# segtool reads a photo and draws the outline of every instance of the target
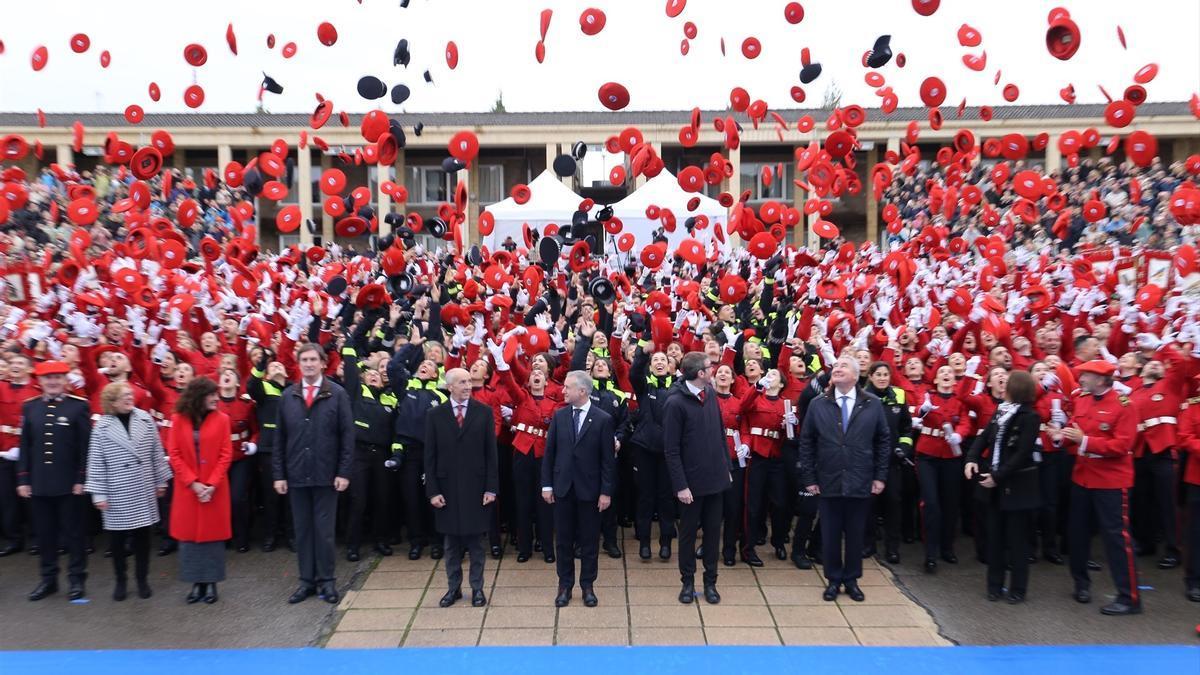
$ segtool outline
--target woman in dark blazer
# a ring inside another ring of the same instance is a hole
[[[968,455],[964,470],[966,478],[977,482],[977,496],[983,503],[987,520],[987,598],[992,601],[999,600],[1004,585],[1006,568],[1012,569],[1007,602],[1015,604],[1023,601],[1027,590],[1030,544],[1028,533],[1032,518],[1041,501],[1038,467],[1041,458],[1040,439],[1041,419],[1034,406],[1037,385],[1030,373],[1015,371],[1009,377],[1005,393],[1005,402],[1000,405],[988,426],[976,439]]]

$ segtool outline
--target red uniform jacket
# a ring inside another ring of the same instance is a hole
[[[1186,465],[1183,481],[1191,485],[1200,486],[1200,397],[1188,399],[1180,414],[1179,433],[1178,443],[1181,450],[1189,454]]]
[[[0,451],[5,451],[20,445],[20,432],[23,404],[29,399],[40,395],[40,389],[33,381],[22,385],[17,385],[7,382],[0,382]]]
[[[1054,406],[1053,402],[1057,400],[1062,411],[1070,418],[1071,414],[1071,400],[1059,391],[1055,390],[1045,390],[1039,387],[1039,394],[1034,406],[1042,421],[1041,431],[1042,452],[1058,452],[1062,450],[1062,443],[1056,444],[1049,435],[1049,426]]]
[[[741,399],[732,394],[723,394],[717,393],[717,400],[718,406],[721,412],[722,421],[725,432],[726,445],[731,459],[736,459],[736,448],[734,444],[734,431],[740,432],[740,419]],[[744,438],[742,442],[748,442]]]
[[[171,509],[170,536],[176,540],[197,543],[229,540],[232,536],[231,527],[230,493],[227,476],[233,453],[229,418],[221,411],[212,411],[205,419],[200,430],[200,448],[196,448],[193,437],[193,423],[189,417],[176,414],[172,422],[167,449],[175,480]],[[210,501],[202,504],[190,486],[196,482],[217,487]]]
[[[254,401],[246,393],[231,399],[219,398],[218,403],[218,410],[226,414],[230,421],[230,437],[233,453],[233,462],[246,458],[243,445],[248,442],[257,443],[259,432]]]
[[[952,458],[956,456],[944,434],[943,425],[948,422],[958,434],[965,440],[972,430],[972,423],[967,410],[961,399],[953,393],[942,394],[935,391],[930,394],[930,400],[934,407],[921,420],[922,427],[916,443],[916,453],[934,458]],[[918,409],[923,403],[924,397],[917,404]]]
[[[1079,445],[1071,443],[1067,446],[1069,450],[1078,454],[1072,474],[1072,482],[1085,488],[1102,489],[1132,488],[1134,480],[1133,450],[1137,435],[1137,421],[1129,401],[1111,390],[1099,397],[1087,394],[1083,394],[1075,398],[1073,422],[1083,430],[1087,441]]]
[[[1129,396],[1138,419],[1139,439],[1134,451],[1134,457],[1141,457],[1147,449],[1154,455],[1166,451],[1173,452],[1177,445],[1178,417],[1181,409],[1190,392],[1191,362],[1170,345],[1159,350],[1156,357],[1162,360],[1166,368],[1165,377],[1152,384],[1145,384],[1133,390]]]
[[[512,403],[513,412],[510,424],[513,431],[513,450],[527,455],[532,451],[536,459],[544,456],[546,437],[550,421],[555,411],[561,404],[547,396],[535,397],[523,388],[518,386],[510,370],[500,372],[501,385],[505,388]]]
[[[785,436],[784,421],[784,400],[780,397],[771,397],[762,393],[755,387],[751,387],[745,397],[741,400],[740,413],[740,424],[742,441],[749,446],[754,455],[772,459],[781,457],[782,440]]]

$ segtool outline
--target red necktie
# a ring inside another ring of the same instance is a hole
[[[705,400],[705,390],[702,389],[697,393],[697,397],[700,403],[703,405]]]
[[[464,420],[464,410],[465,406],[459,405],[455,405],[455,413],[458,424],[460,428],[463,426]]]
[[[306,405],[311,408],[314,399],[316,386],[314,385],[305,385],[305,389],[306,391],[305,395]]]

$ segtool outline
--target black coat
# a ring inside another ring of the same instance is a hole
[[[722,492],[731,486],[730,463],[725,437],[725,432],[715,390],[707,387],[703,404],[689,391],[685,381],[679,381],[670,390],[663,408],[664,456],[673,491],[691,490],[693,497],[701,497]]]
[[[452,409],[452,401],[435,407],[427,414],[424,438],[424,462],[426,495],[429,499],[440,494],[445,500],[445,506],[434,510],[436,531],[447,535],[477,535],[488,531],[494,503],[484,507],[482,501],[485,493],[497,494],[499,486],[497,449],[494,416],[489,406],[469,398],[463,425],[459,426]]]
[[[834,397],[836,393],[826,393],[814,399],[808,407],[802,426],[798,443],[801,481],[801,487],[819,485],[821,497],[869,498],[872,480],[886,481],[890,461],[892,436],[882,404],[878,398],[857,388],[847,430],[842,430],[841,409]]]
[[[34,398],[23,404],[17,478],[17,486],[31,486],[33,496],[40,497],[62,496],[71,494],[74,485],[83,485],[85,481],[87,451],[92,427],[90,406],[87,400],[65,394],[56,401],[48,401],[42,397]]]
[[[966,461],[978,464],[980,473],[991,474],[997,486],[993,488],[976,487],[976,497],[998,506],[1002,496],[1007,503],[1021,504],[1028,508],[1034,508],[1040,500],[1040,485],[1026,475],[1026,480],[1014,480],[1014,475],[1021,470],[1036,466],[1034,453],[1040,450],[1039,444],[1041,419],[1037,411],[1030,405],[1021,405],[1007,422],[998,467],[992,470],[992,455],[999,426],[995,415],[983,432],[977,436],[968,453]]]
[[[352,471],[355,442],[355,430],[354,417],[349,397],[341,386],[324,377],[311,408],[305,405],[302,381],[289,386],[280,396],[276,433],[276,446],[272,458],[274,480],[287,480],[290,487],[332,487],[335,477],[350,478]]]
[[[615,432],[613,417],[592,403],[587,411],[577,439],[572,427],[573,421],[572,406],[568,405],[556,411],[550,422],[541,469],[541,486],[553,488],[555,497],[563,499],[573,487],[577,500],[595,502],[601,494],[610,496],[614,495],[616,476]]]

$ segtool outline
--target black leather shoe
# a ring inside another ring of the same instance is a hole
[[[952,552],[947,553],[942,553],[942,560],[950,564],[957,564],[958,560],[957,556]]]
[[[250,548],[249,543],[244,543],[237,545],[236,550],[239,553],[245,553],[249,552]]]
[[[1186,591],[1185,596],[1189,601],[1194,602],[1200,602],[1200,586],[1192,586]]]
[[[554,602],[555,607],[559,608],[568,606],[572,595],[572,589],[569,587],[561,587],[558,591]]]
[[[900,564],[900,556],[898,552],[888,552],[885,557],[885,561],[890,564]]]
[[[604,544],[603,549],[606,554],[611,558],[615,559],[619,559],[623,557],[623,553],[618,545],[614,542],[609,542]]]
[[[551,564],[556,562],[556,558],[553,552],[545,552],[543,556],[545,563]]]
[[[694,582],[683,582],[678,598],[682,604],[691,604],[695,598]]]
[[[865,600],[865,596],[863,592],[856,582],[849,582],[844,584],[843,585],[846,593],[854,602],[862,602]]]
[[[177,550],[178,546],[177,542],[173,539],[164,539],[157,553],[158,557],[164,557]]]
[[[788,560],[788,555],[785,546],[775,546],[774,551],[775,555],[778,560]]]
[[[286,540],[286,546],[290,552],[294,553],[296,552],[295,541],[294,537],[289,536]]]
[[[217,583],[210,583],[206,585],[206,591],[203,597],[203,602],[211,605],[218,601]]]
[[[273,552],[276,548],[276,540],[273,538],[268,538],[263,541],[261,546],[261,550],[268,553]]]
[[[447,591],[439,601],[439,606],[443,608],[447,608],[453,605],[455,602],[463,597],[461,589],[454,589],[456,590]]]
[[[289,598],[287,602],[290,604],[296,604],[302,602],[308,598],[314,596],[317,592],[314,586],[300,586]]]
[[[1177,556],[1168,554],[1157,562],[1157,568],[1164,570],[1175,569],[1180,565],[1180,561]]]
[[[490,549],[491,555],[493,559],[499,559],[503,553],[503,548],[499,545],[492,545]]]
[[[187,604],[194,604],[202,599],[205,593],[205,584],[195,583],[186,598]]]
[[[1089,589],[1078,589],[1073,593],[1073,597],[1079,604],[1087,604],[1091,602],[1091,595]]]
[[[835,583],[830,583],[824,591],[822,596],[824,601],[830,602],[835,601],[839,593],[839,584]]]
[[[486,597],[484,593],[481,589],[472,590],[472,598],[471,603],[473,607],[484,607],[487,603]]]
[[[671,556],[671,546],[669,542],[664,544],[660,544],[659,557],[660,559],[665,561],[670,560]]]
[[[735,554],[732,552],[725,552],[723,556],[723,564],[728,567],[736,566],[737,560]]]
[[[67,597],[69,601],[74,601],[83,599],[86,594],[84,582],[80,581],[72,581],[70,583]]]
[[[29,594],[28,599],[31,601],[38,601],[57,592],[58,588],[57,582],[53,581],[43,581]]]
[[[542,544],[539,540],[535,540],[533,544],[533,548],[534,552],[542,552],[543,548]]]
[[[346,556],[346,560],[349,562],[358,562],[361,560],[361,556],[359,548],[355,547],[351,547],[347,549]]]
[[[327,582],[319,587],[318,592],[319,598],[330,604],[338,604],[340,600],[340,596],[333,582]]]
[[[764,566],[764,563],[753,548],[745,550],[742,554],[742,561],[753,567],[760,567]]]
[[[937,561],[931,558],[925,559],[924,568],[925,573],[930,574],[935,574],[937,571]]]
[[[115,583],[112,597],[114,601],[120,602],[125,600],[127,596],[127,581],[123,578],[118,578]]]
[[[524,563],[530,560],[532,554],[528,553],[519,553],[517,557],[517,563]]]
[[[383,556],[388,557],[394,555],[394,551],[392,547],[385,542],[376,542],[374,546],[374,550]]]
[[[1063,565],[1065,561],[1061,555],[1057,553],[1048,553],[1043,556],[1045,560],[1055,565]]]
[[[1009,592],[1007,600],[1008,604],[1012,605],[1021,604],[1025,600],[1025,596],[1023,593],[1019,593]]]
[[[35,545],[31,545],[27,551],[28,555],[33,556],[37,556],[39,553],[39,548]]]
[[[409,560],[418,560],[421,558],[423,551],[423,546],[419,544],[412,544],[409,549],[408,556]]]
[[[813,563],[811,559],[803,554],[798,556],[793,556],[792,559],[793,564],[799,569],[804,570],[809,570],[813,569]]]
[[[1116,601],[1104,606],[1099,610],[1102,614],[1110,616],[1119,616],[1140,614],[1142,610],[1140,604],[1128,604],[1118,601]]]
[[[1002,597],[1000,591],[988,591],[986,597],[989,602],[994,602],[998,601]]]
[[[444,554],[444,549],[439,546],[432,546],[430,556],[434,560],[439,560],[443,558]]]
[[[585,606],[590,607],[596,607],[598,604],[598,599],[592,587],[582,589],[582,596]]]
[[[650,545],[646,544],[642,544],[639,548],[639,557],[643,560],[648,560],[652,557]]]
[[[703,593],[707,603],[715,605],[720,603],[721,599],[720,595],[715,585],[705,584]]]
[[[16,553],[21,551],[22,549],[21,545],[16,543],[10,543],[0,550],[0,557],[5,557]]]
[[[149,599],[154,594],[146,579],[137,579],[137,590],[139,598],[144,599]]]
[[[1100,571],[1103,567],[1098,562],[1089,559],[1086,564],[1089,571]]]

